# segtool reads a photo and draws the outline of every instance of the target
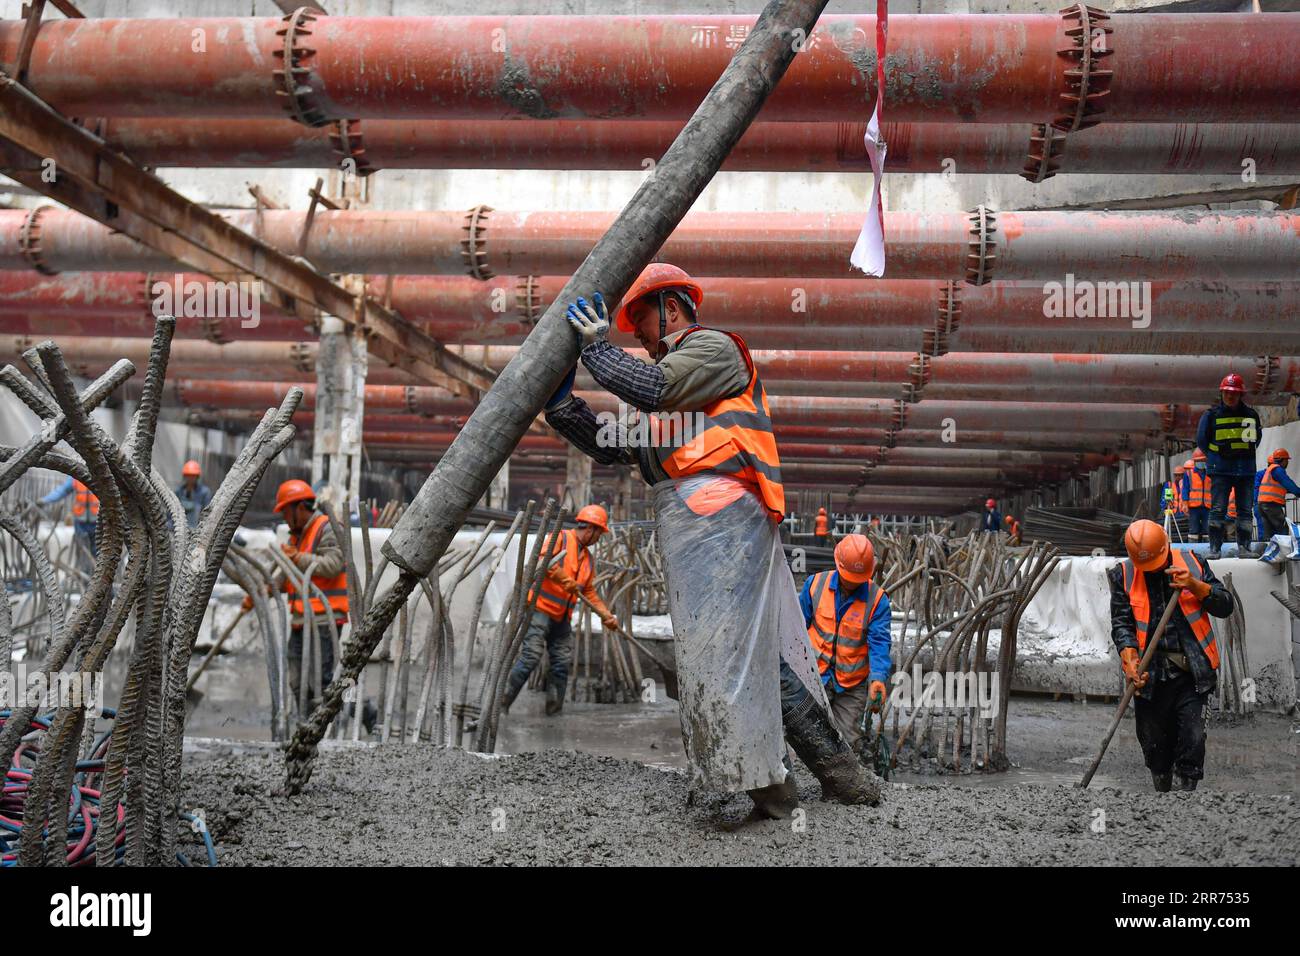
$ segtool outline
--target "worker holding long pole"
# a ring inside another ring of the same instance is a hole
[[[1157,792],[1173,790],[1193,791],[1203,776],[1208,700],[1216,685],[1220,656],[1209,616],[1225,618],[1233,613],[1234,600],[1208,566],[1189,550],[1171,549],[1168,537],[1159,523],[1144,519],[1133,522],[1124,534],[1128,558],[1107,572],[1111,593],[1111,634],[1126,677],[1138,688],[1135,703],[1136,733]],[[1150,626],[1164,615],[1171,600],[1178,603],[1161,635],[1149,671],[1141,672],[1138,665],[1146,650]]]
[[[634,413],[603,421],[570,390],[573,375],[547,403],[546,421],[576,447],[600,463],[636,464],[652,493],[676,645],[683,735],[695,782],[729,792],[748,791],[760,816],[790,816],[798,801],[781,734],[822,783],[824,796],[845,803],[878,803],[880,789],[833,727],[801,620],[794,583],[776,530],[786,508],[779,461],[766,395],[747,346],[738,334],[702,326],[697,319],[704,291],[683,269],[657,262],[642,272],[615,315],[619,330],[634,334],[653,361],[646,363],[608,341],[609,314],[599,292],[570,306],[566,315],[580,338],[580,361],[598,384],[632,407]]]

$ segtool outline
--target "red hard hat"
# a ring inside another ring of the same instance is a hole
[[[277,513],[281,512],[285,507],[298,501],[315,500],[316,494],[306,482],[299,479],[291,479],[282,483],[278,488],[274,510]]]
[[[1242,376],[1236,373],[1230,373],[1222,379],[1219,388],[1221,392],[1245,393],[1244,382]]]
[[[586,505],[578,511],[576,517],[576,522],[590,524],[606,532],[610,531],[608,524],[608,516],[606,511],[601,505]]]
[[[651,263],[635,281],[616,312],[615,321],[617,328],[630,334],[636,329],[628,313],[628,308],[649,294],[668,289],[680,289],[686,292],[694,304],[698,308],[703,298],[703,290],[684,270],[667,263]]]
[[[1125,533],[1124,540],[1127,553],[1137,569],[1144,572],[1155,570],[1163,566],[1169,552],[1169,540],[1162,526],[1148,519],[1140,519],[1132,523]]]
[[[873,546],[868,538],[861,534],[849,534],[835,546],[834,557],[836,568],[842,578],[850,584],[859,585],[870,580],[874,572],[875,559]]]
[[[190,459],[186,461],[183,466],[181,472],[182,476],[190,476],[199,477],[201,474],[201,469],[197,460]]]
[[[996,507],[995,499],[990,498],[986,500],[986,507],[992,508]]]

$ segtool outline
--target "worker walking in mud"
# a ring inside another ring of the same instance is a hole
[[[613,631],[619,627],[618,621],[598,595],[594,585],[595,571],[594,560],[589,549],[609,529],[607,511],[599,505],[589,504],[579,510],[576,516],[577,528],[564,530],[552,535],[543,547],[540,559],[549,564],[538,593],[530,592],[528,599],[534,607],[518,658],[509,674],[502,705],[507,712],[545,652],[548,658],[545,713],[550,717],[562,712],[572,657],[571,618],[580,594],[593,606],[605,629]]]
[[[878,781],[864,769],[832,725],[805,631],[799,624],[797,594],[776,530],[786,508],[779,459],[766,395],[747,346],[738,334],[702,326],[697,315],[704,298],[702,289],[683,269],[655,262],[636,280],[614,318],[619,329],[635,336],[652,360],[648,364],[609,342],[608,308],[599,293],[570,305],[567,316],[580,340],[580,361],[596,382],[635,410],[633,420],[644,428],[620,428],[600,420],[583,400],[570,393],[573,373],[547,403],[546,421],[575,446],[601,464],[636,464],[652,492],[678,663],[683,735],[694,784],[752,795],[758,816],[789,817],[798,802],[781,732],[821,782],[826,797],[848,803],[878,803]]]
[[[1220,655],[1209,617],[1227,618],[1233,613],[1234,600],[1208,566],[1190,551],[1172,548],[1161,524],[1144,519],[1131,523],[1124,536],[1128,559],[1108,571],[1111,594],[1111,637],[1120,656],[1123,672],[1138,687],[1134,701],[1137,736],[1156,791],[1194,790],[1203,775],[1209,697],[1216,687]],[[1147,672],[1137,672],[1151,629],[1161,618],[1169,601],[1178,601]]]
[[[316,694],[333,680],[334,662],[333,633],[330,626],[331,616],[336,629],[346,624],[349,611],[346,565],[341,545],[327,516],[316,509],[316,494],[304,480],[290,479],[279,485],[274,510],[282,516],[289,528],[289,542],[281,546],[284,554],[301,573],[311,573],[310,605],[315,639],[308,647],[309,656],[318,664],[316,671],[303,675],[305,612],[304,597],[296,583],[279,571],[272,578],[290,596],[291,628],[287,650],[287,676],[293,699],[300,703],[302,717],[314,710]],[[245,596],[244,609],[253,608],[252,596]]]
[[[880,712],[884,705],[891,668],[891,608],[887,593],[872,580],[875,567],[874,549],[869,539],[863,534],[849,534],[838,543],[834,552],[834,570],[823,571],[808,577],[800,594],[800,604],[823,684],[829,697],[832,719],[847,743],[859,756],[865,737],[865,715]]]

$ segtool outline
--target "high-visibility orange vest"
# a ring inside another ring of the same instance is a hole
[[[1150,603],[1144,575],[1137,571],[1131,560],[1125,559],[1121,564],[1124,584],[1136,624],[1136,636],[1140,655],[1144,652],[1151,624]],[[1214,669],[1219,668],[1219,657],[1216,640],[1208,615],[1203,612],[1201,602],[1187,588],[1179,591],[1178,602],[1185,618]],[[1203,580],[1203,572],[1199,561],[1194,554],[1176,549],[1171,551],[1174,566],[1184,568],[1197,580]]]
[[[92,493],[84,483],[74,479],[74,490],[73,515],[78,520],[85,520],[87,513],[93,518],[97,518],[100,507],[99,499]]]
[[[1276,463],[1267,467],[1257,493],[1257,502],[1261,504],[1285,504],[1286,489],[1274,476],[1274,470],[1282,467]]]
[[[826,516],[819,514],[815,520],[815,534],[821,536],[827,535],[828,531],[828,521]]]
[[[565,551],[559,563],[564,572],[577,582],[580,590],[590,586],[594,578],[594,562],[589,552],[578,542],[575,530],[569,529],[551,537],[544,546],[539,560],[546,562],[560,551]],[[541,594],[536,597],[536,608],[557,622],[570,616],[577,602],[577,595],[572,595],[547,575],[541,581]],[[529,601],[533,601],[534,593],[530,590]]]
[[[814,615],[808,629],[809,638],[817,655],[819,671],[824,675],[833,666],[835,680],[845,689],[856,686],[870,675],[868,629],[884,591],[873,582],[868,584],[868,599],[854,599],[837,624],[836,617],[836,594],[829,586],[831,571],[823,571],[814,576],[810,589]]]
[[[1017,543],[1021,540],[1021,526],[1018,520],[1013,518],[1010,526],[1009,533],[1013,541]]]
[[[740,394],[713,402],[698,411],[704,421],[691,421],[691,440],[684,434],[674,442],[669,423],[652,417],[652,434],[655,440],[655,456],[661,468],[671,479],[704,474],[723,475],[737,479],[752,487],[775,522],[783,519],[785,504],[779,458],[767,398],[748,348],[740,335],[722,330],[736,343],[749,373],[748,383]],[[704,326],[695,326],[684,332],[674,345],[675,350],[691,334],[703,330]]]
[[[330,606],[336,613],[336,617],[345,618],[349,611],[346,568],[333,578],[312,577],[312,582],[324,595]],[[310,554],[328,520],[324,514],[314,516],[301,536],[296,541],[291,534],[291,543],[295,545],[300,552]],[[304,611],[303,600],[292,583],[286,580],[286,590],[290,595],[290,608],[293,613],[301,616]],[[324,613],[324,606],[319,597],[312,595],[311,600],[312,614],[319,615]]]
[[[1188,508],[1210,508],[1210,480],[1208,475],[1198,470],[1194,470],[1188,475],[1189,488],[1187,502]]]

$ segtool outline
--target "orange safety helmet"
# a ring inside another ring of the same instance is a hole
[[[1270,463],[1278,463],[1284,461],[1289,461],[1291,457],[1287,448],[1279,448],[1270,454],[1268,461]]]
[[[183,465],[181,472],[183,477],[191,476],[198,477],[201,475],[201,469],[197,460],[190,459],[186,461]]]
[[[609,532],[607,511],[602,506],[593,504],[582,507],[576,514],[576,522],[585,523],[595,526],[605,532]]]
[[[834,552],[835,565],[842,579],[851,584],[859,585],[872,579],[875,564],[874,549],[869,539],[864,534],[849,534],[836,545]]]
[[[703,290],[685,271],[668,263],[651,263],[636,280],[618,308],[615,318],[617,329],[632,334],[636,329],[628,313],[629,307],[652,293],[673,289],[680,289],[686,292],[697,309],[703,301]]]
[[[1179,463],[1173,470],[1173,474],[1183,474],[1185,471],[1187,466],[1183,463]]]
[[[279,513],[287,506],[296,502],[307,500],[314,501],[317,495],[306,482],[299,479],[291,479],[282,483],[278,488],[274,512]]]
[[[1013,516],[1008,514],[1004,518],[1004,523],[1011,524],[1013,521]]]
[[[1230,373],[1222,379],[1219,388],[1220,392],[1243,393],[1245,390],[1243,377],[1236,373]]]
[[[1162,526],[1148,519],[1141,519],[1133,522],[1125,532],[1124,541],[1127,552],[1137,569],[1144,572],[1155,570],[1163,566],[1169,553],[1169,540]]]
[[[818,510],[818,514],[821,515],[826,515],[827,511],[825,507],[820,507]]]
[[[1196,448],[1193,453],[1192,458],[1193,461],[1201,461],[1206,460],[1206,454],[1202,449]]]

